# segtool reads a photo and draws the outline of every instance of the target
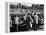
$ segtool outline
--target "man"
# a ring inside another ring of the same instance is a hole
[[[18,26],[19,20],[18,22],[19,19],[17,15],[15,18],[15,24],[17,24]]]
[[[29,12],[26,19],[26,23],[29,30],[32,28],[32,23],[33,21],[31,16]]]
[[[32,28],[33,18],[32,19],[32,14],[30,14],[30,21],[31,19],[30,24],[31,29]]]
[[[35,12],[34,14],[34,30],[37,30],[38,26],[38,16]]]

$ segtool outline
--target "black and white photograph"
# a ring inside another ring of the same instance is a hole
[[[44,31],[44,4],[38,4],[26,3],[11,3],[9,6],[9,19],[10,17],[9,21],[10,19],[9,24],[9,28],[10,32],[18,32],[31,31]]]

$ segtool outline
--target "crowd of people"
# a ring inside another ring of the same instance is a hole
[[[25,15],[17,15],[14,17],[15,16],[11,17],[12,19],[12,24],[14,27],[18,27],[18,30],[21,30],[19,31],[24,30],[37,30],[39,27],[39,23],[41,23],[41,20],[38,14],[36,13],[38,12],[30,12]]]

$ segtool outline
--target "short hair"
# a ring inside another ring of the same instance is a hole
[[[30,15],[30,13],[27,14]]]
[[[36,12],[34,12],[34,15],[36,15]]]

